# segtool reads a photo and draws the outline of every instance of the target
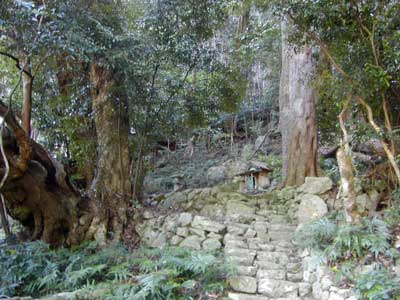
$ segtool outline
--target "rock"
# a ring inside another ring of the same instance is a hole
[[[303,224],[322,217],[327,214],[328,210],[326,203],[318,196],[309,194],[304,194],[306,195],[302,195],[300,204],[297,215],[299,224]]]
[[[266,222],[262,222],[258,221],[253,224],[253,226],[255,231],[265,233],[267,232],[268,224]]]
[[[145,210],[142,215],[143,219],[145,219],[145,220],[154,218],[154,214],[153,212],[149,210]]]
[[[193,216],[191,215],[193,214],[184,212],[185,213],[181,213],[178,218],[178,221],[177,221],[180,226],[189,226],[193,219]]]
[[[286,274],[285,270],[281,269],[279,270],[258,270],[257,273],[257,279],[261,279],[266,278],[280,280],[284,280],[286,276]]]
[[[170,215],[166,217],[164,223],[162,227],[164,231],[169,232],[176,232],[177,226],[178,228],[178,224],[177,219],[179,218],[175,215]]]
[[[183,239],[181,236],[178,236],[176,235],[172,237],[170,243],[173,246],[175,246],[179,244]]]
[[[284,241],[292,239],[293,233],[292,231],[269,231],[268,234],[269,239],[272,241]]]
[[[319,282],[317,281],[318,282],[313,283],[312,288],[312,294],[315,299],[324,300],[328,300],[329,296],[329,291],[323,291]]]
[[[165,246],[167,242],[166,235],[162,232],[154,230],[151,228],[147,228],[143,233],[141,237],[142,241],[148,246],[150,247],[161,248]]]
[[[302,297],[306,296],[306,295],[310,294],[311,290],[311,285],[309,283],[303,282],[301,282],[298,284],[299,288],[299,296]]]
[[[196,235],[204,239],[206,238],[206,233],[205,231],[200,229],[192,228],[189,227],[189,233],[195,235]]]
[[[290,282],[282,280],[277,280],[266,278],[262,278],[264,279],[260,279],[258,286],[258,292],[272,298],[286,297],[297,296],[298,290],[298,285],[295,283]]]
[[[277,193],[277,197],[285,202],[286,202],[295,198],[296,194],[296,188],[294,187],[285,187]]]
[[[187,201],[187,195],[181,192],[172,192],[161,202],[161,206],[164,207],[168,208],[181,205]]]
[[[186,227],[178,227],[176,233],[179,236],[183,237],[187,237],[189,234],[189,229]]]
[[[356,198],[357,210],[359,213],[363,213],[364,211],[369,210],[371,201],[368,195],[368,194],[363,193],[365,194],[358,195]]]
[[[329,275],[328,276],[324,276],[321,281],[321,286],[322,290],[329,290],[332,285],[333,287],[333,282]]]
[[[255,212],[255,207],[251,207],[245,204],[244,202],[240,201],[234,201],[230,200],[226,205],[226,213],[227,217],[229,217],[233,215],[253,215]]]
[[[305,182],[300,188],[299,186],[299,191],[304,192],[302,193],[317,195],[323,194],[327,192],[332,189],[333,184],[330,178],[326,177],[307,177],[305,178]]]
[[[190,236],[186,238],[180,243],[181,248],[182,247],[183,247],[195,250],[201,250],[201,246],[202,238],[201,238],[198,236]]]
[[[193,221],[192,223],[192,227],[198,229],[204,230],[210,232],[220,233],[224,231],[226,228],[226,226],[221,224],[217,222],[212,221],[209,219],[205,217],[199,216],[195,216]]]
[[[244,236],[247,238],[254,238],[257,234],[257,232],[252,229],[249,228],[246,232]]]
[[[213,251],[221,248],[222,246],[221,242],[219,240],[211,238],[209,238],[204,241],[203,241],[202,245],[204,250]]]
[[[208,181],[213,182],[218,182],[223,181],[226,177],[226,175],[227,171],[225,166],[216,166],[209,168],[207,172],[207,177]]]
[[[253,266],[237,266],[237,269],[238,275],[246,276],[250,276],[252,277],[256,276],[257,272],[257,268]]]
[[[226,256],[226,261],[233,264],[241,266],[252,266],[254,261],[254,256]]]
[[[234,291],[248,293],[256,293],[257,289],[257,282],[255,278],[247,276],[238,276],[231,278],[229,281],[231,287]]]
[[[267,297],[254,295],[244,294],[232,293],[228,293],[228,298],[232,300],[269,300]]]
[[[244,235],[246,231],[249,227],[249,225],[242,224],[238,223],[233,223],[228,225],[227,226],[227,232],[233,235],[240,236]]]
[[[219,234],[213,233],[215,232],[211,232],[207,234],[207,238],[212,238],[220,241],[221,239],[222,241],[223,236]]]
[[[287,280],[293,282],[301,282],[303,279],[303,273],[301,272],[292,273],[288,272],[287,275]]]
[[[282,265],[275,263],[266,261],[256,260],[254,261],[254,265],[258,267],[259,269],[266,270],[278,270],[282,269]]]
[[[201,215],[216,221],[223,221],[225,218],[225,209],[223,205],[213,204],[207,204],[201,209],[200,213]]]
[[[248,246],[243,240],[237,239],[230,239],[225,241],[224,240],[225,248],[240,248],[247,249],[248,247]]]
[[[332,292],[329,297],[328,300],[345,300],[345,298],[340,295],[336,293]]]
[[[272,223],[281,223],[286,224],[288,221],[287,217],[283,215],[277,214],[272,214],[274,215],[270,215],[268,218],[271,224]]]
[[[280,265],[285,266],[288,264],[289,260],[289,259],[286,253],[282,252],[264,252],[261,251],[257,252],[257,260],[263,261],[265,262],[269,262]]]

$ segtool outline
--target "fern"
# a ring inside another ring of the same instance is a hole
[[[66,288],[70,288],[77,287],[87,282],[95,276],[99,274],[107,268],[107,264],[102,264],[100,265],[92,266],[73,271],[70,272],[65,274],[65,281],[64,285]]]
[[[296,240],[297,244],[304,248],[310,248],[313,252],[313,260],[318,264],[330,264],[337,273],[338,278],[345,278],[354,284],[355,288],[359,295],[359,299],[366,300],[373,300],[400,299],[400,278],[381,267],[381,259],[387,260],[399,258],[399,252],[391,246],[391,233],[389,224],[382,220],[377,218],[363,218],[359,224],[348,224],[336,225],[336,223],[328,218],[324,218],[305,225],[299,232]],[[366,262],[371,263],[373,259],[378,267],[373,271],[361,275],[357,273],[357,266]]]
[[[101,298],[116,300],[126,299],[157,300],[181,300],[194,299],[205,292],[222,293],[225,287],[226,275],[233,272],[233,266],[225,265],[222,258],[213,254],[174,247],[159,249],[140,249],[132,253],[120,245],[99,249],[95,243],[86,244],[72,249],[64,249],[50,250],[47,245],[39,242],[10,246],[0,246],[0,294],[11,297],[20,295],[41,296],[62,291],[69,291],[80,290],[89,291],[100,288],[105,290]]]

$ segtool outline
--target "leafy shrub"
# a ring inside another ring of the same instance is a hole
[[[389,272],[383,268],[378,268],[371,272],[367,272],[359,277],[356,282],[355,289],[360,299],[367,300],[385,300],[387,299],[400,300],[400,278],[394,276]]]
[[[224,289],[226,275],[232,271],[219,257],[214,254],[171,247],[162,249],[141,249],[133,253],[121,246],[114,246],[100,249],[94,244],[87,244],[75,249],[64,249],[50,250],[46,244],[39,242],[33,242],[10,246],[4,245],[0,246],[0,295],[11,296],[24,295],[39,296],[58,292],[101,287],[104,291],[101,296],[106,299],[140,299],[144,300],[190,299],[206,293],[221,293]]]
[[[400,278],[386,270],[384,266],[390,261],[399,258],[399,252],[391,244],[391,233],[389,224],[377,218],[363,218],[359,224],[353,224],[341,223],[331,218],[327,217],[311,222],[303,226],[298,232],[295,241],[300,247],[309,249],[313,251],[314,256],[313,263],[325,263],[331,265],[334,272],[335,270],[340,277],[344,277],[349,281],[353,283],[357,292],[361,300],[384,300],[389,299],[400,300]],[[364,264],[372,264],[375,266],[373,272],[359,272]]]
[[[341,179],[340,178],[339,168],[337,164],[336,159],[328,158],[326,159],[321,159],[320,164],[321,167],[325,176],[326,176],[332,179],[333,182],[337,182]]]
[[[359,260],[372,254],[375,259],[382,255],[386,257],[392,258],[397,255],[390,243],[391,234],[387,223],[377,218],[370,219],[364,217],[359,224],[343,224],[340,226],[333,221],[327,218],[323,218],[305,225],[300,229],[296,238],[297,244],[302,247],[312,249],[322,253],[328,262],[333,263],[351,259]]]
[[[258,155],[256,159],[262,162],[263,162],[272,169],[273,169],[272,173],[270,175],[271,179],[276,181],[279,182],[281,181],[282,160],[280,155],[270,154],[268,155]]]
[[[242,153],[241,155],[242,159],[246,161],[246,160],[250,160],[252,156],[254,153],[254,148],[252,144],[245,144],[242,149]]]

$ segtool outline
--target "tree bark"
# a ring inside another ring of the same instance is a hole
[[[90,68],[90,80],[92,84],[92,104],[96,128],[97,142],[97,154],[98,158],[96,174],[91,187],[91,196],[96,202],[97,211],[92,227],[95,231],[95,236],[97,240],[102,241],[109,238],[115,241],[119,241],[122,237],[123,230],[127,222],[127,210],[132,191],[130,179],[130,161],[128,140],[129,130],[129,126],[128,113],[126,99],[115,92],[116,83],[113,78],[114,74],[109,70],[97,63],[93,63]],[[110,236],[106,236],[109,232]]]
[[[22,73],[23,93],[23,101],[21,117],[21,121],[22,127],[29,137],[31,133],[31,120],[32,104],[33,82],[33,77],[31,71],[30,60],[26,59],[23,67],[25,71]]]
[[[4,198],[0,193],[0,213],[1,227],[3,228],[5,235],[7,239],[10,238],[11,234],[11,230],[9,224],[6,213],[3,198]]]
[[[310,46],[304,46],[300,48],[296,48],[288,42],[288,25],[283,21],[282,28],[282,67],[280,85],[279,103],[280,107],[280,127],[282,135],[282,157],[283,163],[282,168],[283,182],[283,186],[298,186],[304,183],[306,176],[318,176],[317,153],[317,129],[316,125],[314,91],[311,86],[311,83],[314,72],[314,63],[312,57],[312,50]]]
[[[5,205],[10,216],[19,221],[26,227],[32,239],[40,239],[54,246],[65,245],[72,245],[80,243],[83,239],[86,227],[84,222],[79,223],[79,218],[88,211],[85,203],[69,182],[62,165],[53,160],[40,145],[29,139],[14,117],[12,111],[4,117],[9,128],[4,131],[3,138],[4,147],[10,166],[9,176],[2,189],[5,200]],[[1,104],[0,111],[2,117],[7,109]],[[4,173],[4,167],[1,172]]]
[[[55,160],[38,144],[30,139],[16,120],[12,111],[7,114],[7,107],[0,103],[0,113],[5,119],[7,127],[3,134],[3,139],[6,156],[10,164],[10,173],[1,191],[6,199],[5,206],[10,216],[19,221],[27,230],[31,239],[40,239],[54,246],[67,246],[76,245],[86,240],[96,239],[101,242],[111,239],[117,241],[121,239],[124,227],[127,222],[127,210],[131,192],[129,168],[130,164],[128,142],[129,125],[127,115],[127,106],[123,97],[115,93],[115,83],[112,72],[96,64],[92,64],[90,71],[90,77],[93,87],[92,91],[94,116],[98,146],[98,153],[97,172],[91,187],[90,197],[85,197],[78,193],[71,183],[62,165]],[[4,173],[3,167],[0,173]]]
[[[351,94],[345,103],[341,112],[338,117],[341,130],[342,130],[343,136],[341,144],[336,154],[341,180],[340,191],[337,196],[343,199],[344,212],[345,218],[348,223],[357,223],[359,220],[359,216],[356,209],[357,208],[356,203],[355,180],[353,169],[354,169],[351,156],[351,152],[349,139],[347,130],[345,124],[348,107],[352,97]]]

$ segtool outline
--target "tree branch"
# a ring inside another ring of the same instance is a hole
[[[7,53],[3,51],[0,51],[0,55],[2,55],[11,59],[15,61],[16,65],[15,66],[21,71],[32,79],[33,79],[33,75],[25,70],[24,69],[20,64],[20,60],[16,57],[11,54]]]

